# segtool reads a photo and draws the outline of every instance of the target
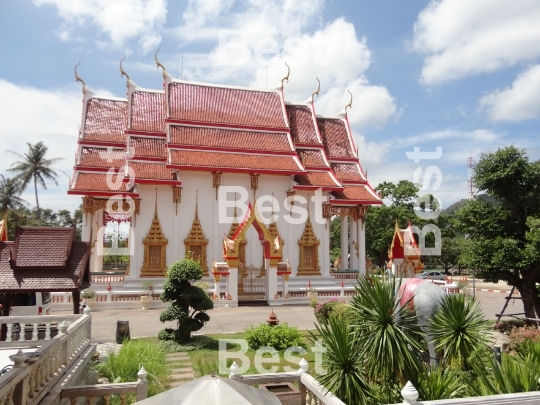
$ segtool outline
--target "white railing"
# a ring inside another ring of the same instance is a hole
[[[316,381],[315,378],[307,373],[308,367],[308,362],[303,358],[299,363],[299,371],[290,373],[275,373],[248,375],[240,375],[238,372],[238,365],[234,361],[230,368],[231,373],[229,378],[251,385],[258,384],[293,382],[297,382],[300,396],[300,401],[301,405],[346,405],[342,401]]]
[[[408,382],[402,390],[401,392],[404,402],[396,405],[404,404],[433,405],[477,405],[481,404],[496,405],[508,404],[533,405],[538,405],[540,402],[540,392],[537,391],[533,392],[507,394],[487,396],[472,397],[455,399],[446,399],[430,401],[418,401],[419,396],[418,392],[411,382]]]
[[[40,356],[27,359],[26,355],[21,352],[12,357],[14,363],[13,368],[0,377],[0,405],[36,405],[43,398],[77,359],[85,352],[90,349],[91,323],[89,315],[67,315],[65,316],[12,317],[0,317],[0,323],[7,325],[9,330],[15,322],[21,324],[21,333],[17,341],[13,341],[13,334],[8,334],[6,341],[0,342],[0,349],[8,349],[16,347],[39,349]],[[39,335],[34,333],[37,322],[47,324],[43,339],[39,339]],[[32,324],[32,340],[20,339],[25,337],[23,325]],[[50,336],[50,325],[55,322],[60,322],[58,335],[52,338]]]

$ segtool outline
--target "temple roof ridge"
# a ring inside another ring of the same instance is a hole
[[[191,81],[180,79],[178,79],[171,77],[169,83],[177,83],[197,86],[212,87],[229,89],[236,90],[243,90],[256,92],[275,93],[279,93],[281,89],[279,88],[271,88],[267,89],[257,88],[245,86],[229,85],[210,83],[203,82]]]

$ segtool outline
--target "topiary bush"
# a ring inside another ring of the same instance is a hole
[[[163,287],[164,291],[161,295],[162,302],[171,302],[171,305],[160,314],[160,322],[177,321],[177,329],[167,328],[159,332],[158,337],[161,340],[172,340],[180,343],[184,343],[190,340],[192,332],[199,331],[210,318],[206,311],[213,309],[214,305],[207,293],[197,286],[193,285],[194,282],[201,279],[203,275],[203,271],[199,263],[191,259],[182,259],[172,264],[167,273],[167,278]]]
[[[245,329],[245,337],[251,349],[256,350],[262,347],[271,347],[278,351],[283,351],[290,347],[304,347],[301,334],[297,327],[290,327],[286,322],[275,326],[270,326],[264,323],[257,326],[251,326]]]

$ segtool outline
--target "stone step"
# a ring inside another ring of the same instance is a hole
[[[186,380],[184,381],[176,381],[168,383],[168,386],[172,388],[175,387],[182,385],[188,382],[190,382]]]
[[[187,357],[189,356],[187,352],[174,352],[176,353],[172,353],[166,354],[166,358],[177,357],[181,356],[182,357]]]
[[[170,370],[172,374],[192,373],[193,373],[193,369],[190,367],[186,367],[184,368],[180,368],[172,369]]]
[[[174,374],[172,374],[169,376],[170,380],[190,380],[194,379],[194,373],[192,372],[188,373]]]
[[[189,361],[190,359],[190,357],[188,356],[177,356],[175,357],[166,357],[166,361],[168,362],[177,361],[185,361],[183,360]]]

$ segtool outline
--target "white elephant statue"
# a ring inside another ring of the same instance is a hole
[[[410,300],[416,311],[421,329],[425,334],[425,338],[427,343],[430,357],[430,365],[435,366],[438,362],[439,358],[435,350],[429,327],[429,320],[445,295],[444,289],[427,280],[412,278],[403,281],[399,287],[399,292],[400,306],[403,307]]]

